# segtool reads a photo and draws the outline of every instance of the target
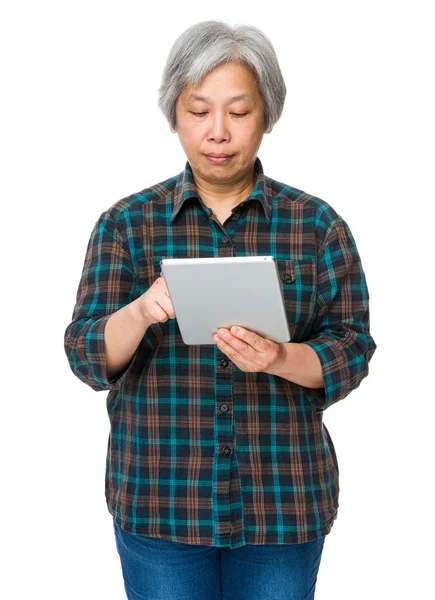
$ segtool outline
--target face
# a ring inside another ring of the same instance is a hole
[[[177,100],[176,107],[176,125],[173,131],[178,133],[179,138],[195,177],[211,183],[231,183],[252,170],[264,133],[264,104],[253,75],[246,67],[234,63],[230,63],[216,68],[207,75],[197,89],[190,85],[184,87]],[[206,157],[208,153],[232,155],[223,162],[213,162]],[[234,99],[242,94],[242,98]]]

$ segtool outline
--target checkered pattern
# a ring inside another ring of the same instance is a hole
[[[118,524],[128,532],[183,542],[234,548],[247,544],[282,544],[307,542],[329,533],[338,512],[339,472],[335,448],[323,420],[323,410],[350,394],[368,374],[368,364],[377,347],[369,331],[369,294],[357,247],[348,225],[327,202],[264,175],[260,158],[255,158],[256,185],[249,197],[237,205],[224,226],[213,218],[197,192],[189,162],[181,173],[121,200],[102,213],[93,228],[87,248],[72,319],[65,332],[65,351],[73,374],[96,391],[107,391],[107,409],[111,425],[108,443],[105,482],[106,505]],[[107,379],[103,330],[110,315],[143,294],[160,274],[161,258],[220,257],[271,254],[277,260],[292,342],[309,344],[316,352],[322,365],[324,388],[311,389],[271,374],[243,372],[214,345],[184,345],[175,318],[149,327],[129,364],[117,378]]]

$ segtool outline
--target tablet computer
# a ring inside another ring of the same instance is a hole
[[[194,258],[166,258],[161,260],[161,273],[164,277],[173,306],[183,342],[188,345],[215,344],[212,338],[213,334],[221,327],[229,328],[234,325],[239,325],[275,342],[290,342],[290,333],[285,310],[283,294],[276,262],[273,256],[242,256],[240,257]]]

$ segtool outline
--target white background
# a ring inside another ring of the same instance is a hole
[[[340,514],[326,540],[316,587],[316,600],[425,599],[433,595],[434,471],[434,326],[433,313],[434,163],[433,22],[429,17],[429,2],[287,2],[185,2],[176,7],[163,3],[95,1],[51,2],[3,2],[0,17],[1,83],[1,157],[3,368],[1,398],[1,508],[3,561],[0,594],[5,600],[39,598],[49,599],[125,599],[120,563],[104,494],[104,470],[109,423],[105,403],[107,392],[97,393],[73,376],[63,349],[64,330],[70,321],[89,236],[98,217],[117,200],[180,173],[187,157],[157,106],[157,90],[167,55],[175,39],[191,24],[208,18],[255,25],[270,36],[288,88],[284,113],[271,134],[264,137],[259,153],[266,175],[325,199],[347,221],[357,242],[370,293],[371,330],[378,348],[370,364],[370,374],[355,392],[327,410],[323,418],[334,442],[340,466]]]

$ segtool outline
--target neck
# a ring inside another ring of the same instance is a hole
[[[211,205],[231,208],[248,197],[254,188],[256,179],[256,174],[253,167],[246,173],[244,173],[236,179],[222,183],[211,182],[193,173],[195,184],[202,199],[208,207]]]

